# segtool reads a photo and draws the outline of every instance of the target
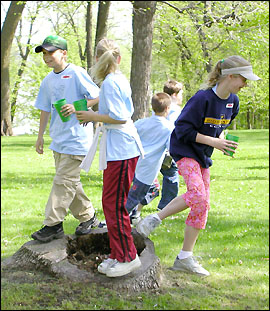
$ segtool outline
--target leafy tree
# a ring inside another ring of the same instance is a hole
[[[237,128],[257,128],[268,127],[269,117],[269,95],[268,91],[269,69],[269,3],[265,1],[132,1],[130,6],[132,10],[133,37],[124,36],[120,38],[115,30],[120,19],[114,21],[108,17],[106,26],[99,26],[98,19],[103,20],[99,11],[102,7],[106,10],[110,7],[110,13],[117,14],[111,11],[112,6],[116,7],[118,16],[124,14],[121,6],[114,5],[117,2],[103,1],[42,1],[42,10],[36,15],[35,24],[43,25],[43,17],[52,24],[52,32],[67,38],[69,46],[68,61],[89,69],[93,60],[93,52],[99,28],[107,31],[109,37],[118,41],[122,56],[121,69],[126,76],[130,78],[135,109],[134,119],[146,116],[148,112],[151,92],[161,91],[164,83],[170,77],[185,83],[184,101],[188,100],[199,88],[208,73],[217,61],[230,55],[237,54],[241,55],[252,63],[254,70],[263,80],[249,83],[250,86],[239,93],[241,107],[240,113],[233,126]],[[20,37],[20,33],[17,29],[18,39],[11,52],[11,61],[9,67],[10,85],[17,100],[13,102],[15,120],[17,123],[19,114],[25,119],[31,117],[34,122],[38,120],[37,110],[29,103],[33,103],[42,80],[50,70],[44,63],[40,54],[34,54],[34,48],[37,43],[28,30],[30,41]],[[25,27],[29,15],[25,9],[21,25]],[[1,104],[1,115],[11,106]],[[37,2],[28,1],[26,5],[33,9]],[[17,71],[23,65],[23,75]],[[22,58],[27,55],[24,67]],[[2,74],[2,81],[7,76]],[[34,26],[31,34],[35,34]],[[18,73],[22,77],[17,79]],[[39,43],[45,38],[40,38]],[[25,33],[25,28],[21,31]]]
[[[249,119],[256,123],[256,117],[261,127],[262,121],[268,126],[268,95],[265,91],[268,87],[268,78],[269,58],[264,56],[269,54],[268,32],[269,28],[269,3],[265,1],[190,1],[172,2],[159,1],[156,13],[156,19],[154,31],[152,85],[154,90],[161,89],[165,80],[170,77],[183,82],[185,86],[185,100],[189,99],[200,87],[201,83],[217,61],[234,54],[241,55],[252,63],[254,70],[263,80],[258,82],[250,82],[251,87],[239,93],[241,108],[240,114],[246,114],[248,110],[251,116],[257,111],[263,112],[263,117],[257,113]],[[249,121],[242,123],[233,124],[239,127],[246,126]],[[237,118],[236,122],[241,119]]]
[[[60,1],[58,2],[42,2],[43,6],[43,11],[46,16],[46,11],[48,11],[47,18],[51,23],[54,30],[52,32],[68,38],[69,48],[68,58],[70,62],[73,62],[79,64],[87,69],[88,65],[93,63],[92,41],[87,41],[91,38],[93,30],[92,23],[92,2],[88,1],[86,6],[84,1],[78,2],[66,2]],[[30,57],[28,60],[28,65],[25,69],[25,78],[22,77],[23,70],[19,70],[18,73],[21,76],[16,78],[15,70],[12,76],[15,76],[14,93],[14,107],[16,102],[19,97],[19,104],[16,110],[18,112],[16,122],[20,122],[31,115],[35,120],[38,116],[37,111],[33,106],[28,104],[35,98],[39,88],[40,83],[50,70],[44,63],[40,54],[33,54],[34,49],[34,45],[28,40],[25,48],[28,56],[30,50]],[[22,63],[27,63],[22,51],[22,42],[20,34],[17,36],[19,44],[19,51],[14,52],[22,56]],[[20,83],[20,93],[18,98],[17,95],[19,83]],[[30,3],[29,6],[33,7],[38,2]],[[41,21],[41,16],[38,16],[38,20]],[[32,14],[32,17],[37,17],[37,15]],[[13,110],[13,117],[15,114],[15,110]],[[29,34],[29,39],[31,39],[31,34]],[[27,18],[25,14],[24,20]],[[73,42],[77,42],[74,46]],[[18,67],[18,64],[13,67]],[[84,31],[85,27],[87,31]]]

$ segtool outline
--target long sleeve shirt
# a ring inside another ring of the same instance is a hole
[[[232,120],[235,118],[239,111],[239,100],[236,94],[232,94],[226,99],[219,98],[211,88],[207,90],[199,90],[194,96],[189,99],[175,123],[175,128],[171,134],[170,147],[170,153],[176,162],[184,157],[193,158],[204,168],[209,168],[212,164],[211,156],[213,152],[214,148],[208,145],[197,143],[196,140],[197,133],[213,137],[219,137],[222,131],[230,125]]]

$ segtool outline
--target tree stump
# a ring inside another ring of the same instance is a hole
[[[26,243],[12,256],[2,262],[2,266],[14,266],[18,268],[28,267],[48,272],[58,277],[63,277],[76,282],[94,283],[108,288],[119,289],[125,289],[132,292],[144,289],[154,289],[159,288],[161,277],[161,268],[159,258],[155,255],[154,244],[149,238],[143,238],[133,227],[132,234],[137,251],[142,264],[140,268],[122,277],[110,278],[98,272],[97,267],[104,259],[108,258],[110,251],[108,234],[107,233],[107,228],[99,228],[93,230],[90,234],[82,236],[68,235],[61,239],[57,239],[47,243],[43,243],[33,240]]]

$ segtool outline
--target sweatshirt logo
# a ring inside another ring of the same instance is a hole
[[[204,124],[210,124],[210,126],[216,126],[220,127],[220,126],[229,124],[230,123],[230,119],[225,119],[224,116],[220,116],[222,117],[219,119],[208,117],[207,116],[204,120]]]
[[[61,79],[68,79],[72,78],[72,75],[63,75],[62,74]]]
[[[226,106],[226,108],[233,108],[234,103],[233,105],[233,103],[228,103]]]

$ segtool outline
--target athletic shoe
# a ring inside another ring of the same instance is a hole
[[[75,234],[78,235],[85,235],[90,233],[92,228],[98,226],[100,222],[99,221],[96,217],[95,214],[91,219],[85,222],[79,224],[79,225],[76,229]]]
[[[108,268],[113,264],[114,264],[115,261],[116,263],[116,259],[108,258],[109,259],[105,259],[98,267],[98,272],[103,273],[101,274],[106,274]]]
[[[140,211],[139,213],[135,207],[130,215],[130,223],[133,225],[137,225],[137,223],[141,220],[140,213]]]
[[[148,237],[153,230],[158,226],[161,224],[161,220],[158,220],[155,216],[154,218],[154,214],[147,216],[138,223],[136,227],[137,232],[143,236],[144,238]]]
[[[122,263],[116,260],[111,266],[107,269],[106,274],[107,277],[117,277],[125,275],[137,269],[141,266],[141,262],[137,254],[134,260],[129,262],[124,262]]]
[[[177,256],[174,262],[174,264],[171,270],[174,270],[186,272],[193,273],[203,276],[208,276],[211,274],[201,266],[197,261],[194,256],[190,256],[190,257],[183,259],[179,259],[178,256]]]
[[[107,228],[106,221],[102,221],[104,222],[100,222],[98,225],[98,228]]]
[[[35,240],[37,240],[44,243],[52,241],[54,239],[59,239],[63,237],[64,237],[63,224],[62,222],[54,226],[45,226],[41,229],[32,234],[31,237]]]
[[[147,205],[158,196],[159,196],[160,186],[160,185],[157,179],[155,179],[153,183],[149,189],[143,200],[140,203],[143,205]]]

